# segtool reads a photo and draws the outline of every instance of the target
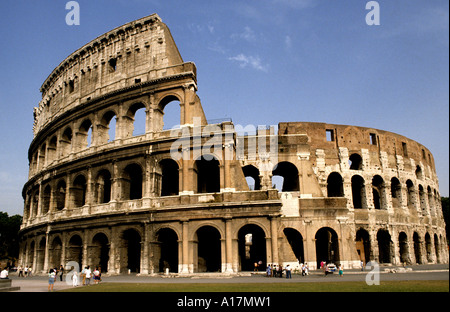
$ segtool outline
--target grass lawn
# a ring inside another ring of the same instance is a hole
[[[449,292],[449,281],[432,281],[385,281],[378,285],[369,286],[364,282],[349,282],[285,283],[269,283],[265,284],[257,283],[175,283],[171,284],[159,283],[110,283],[104,282],[98,285],[78,287],[65,290],[63,292]]]

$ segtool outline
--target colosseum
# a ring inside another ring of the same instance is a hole
[[[33,139],[29,148],[29,178],[23,188],[24,210],[20,236],[20,264],[31,266],[37,274],[73,261],[82,266],[100,266],[103,273],[114,274],[133,272],[150,275],[168,271],[178,275],[206,272],[230,274],[253,270],[256,262],[263,271],[267,264],[297,265],[305,263],[315,270],[321,261],[338,264],[348,269],[373,260],[385,265],[448,263],[447,241],[433,156],[425,146],[401,135],[381,130],[356,126],[306,122],[280,122],[277,126],[257,127],[252,131],[229,120],[207,121],[197,93],[196,65],[191,62],[184,62],[168,28],[157,15],[153,14],[111,30],[75,51],[57,66],[41,86],[42,99],[34,110]],[[166,105],[179,109],[179,126],[169,129],[164,128]],[[145,130],[138,133],[136,124],[138,113],[144,116]]]

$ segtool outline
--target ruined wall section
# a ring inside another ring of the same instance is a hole
[[[156,13],[129,23],[114,29],[93,40],[73,53],[57,66],[44,82],[40,90],[42,94],[42,99],[34,110],[34,137],[42,129],[63,113],[77,106],[115,91],[139,83],[144,83],[150,80],[176,74],[179,69],[175,66],[183,63],[182,58],[167,27]]]

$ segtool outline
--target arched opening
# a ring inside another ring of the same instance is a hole
[[[86,203],[86,195],[87,185],[85,177],[82,175],[78,175],[75,179],[73,183],[72,189],[72,193],[73,207],[80,207],[85,205]]]
[[[97,128],[98,145],[99,144],[103,144],[114,141],[116,136],[116,120],[117,118],[115,112],[111,111],[107,111],[103,116]]]
[[[122,187],[122,199],[126,200],[142,199],[143,179],[142,170],[140,166],[136,164],[129,164],[124,170],[122,181],[123,186]]]
[[[357,252],[359,256],[359,259],[365,263],[369,262],[371,258],[371,250],[370,237],[369,233],[365,230],[363,229],[359,229],[356,233],[356,246]]]
[[[47,185],[44,189],[43,193],[42,204],[42,214],[45,214],[49,212],[50,206],[51,193],[51,189],[50,185]]]
[[[409,209],[410,209],[414,208],[415,202],[415,191],[414,186],[411,180],[407,180],[406,182],[407,190],[407,205]]]
[[[365,198],[366,199],[364,180],[361,176],[357,175],[354,175],[351,180],[352,194],[353,205],[355,209],[366,208]]]
[[[297,167],[293,164],[289,162],[279,162],[274,168],[272,172],[272,177],[279,176],[283,178],[283,182],[281,190],[283,192],[297,192],[300,190],[299,185],[299,176]]]
[[[425,244],[426,250],[427,262],[429,263],[433,263],[433,259],[432,250],[433,250],[432,241],[430,236],[428,232],[425,235]]]
[[[405,232],[401,232],[398,239],[399,241],[399,249],[400,261],[401,263],[410,264],[409,252],[407,236]]]
[[[436,259],[436,263],[441,263],[440,248],[440,243],[437,234],[434,234],[434,241],[435,251]]]
[[[97,233],[93,238],[91,249],[91,262],[94,267],[99,267],[100,272],[104,273],[108,271],[109,253],[110,250],[109,243],[107,236],[103,233]]]
[[[422,258],[422,250],[421,246],[422,244],[419,236],[417,232],[414,232],[413,236],[414,248],[415,260],[416,264],[421,264],[423,263]]]
[[[47,149],[47,160],[48,164],[51,164],[56,158],[57,142],[57,138],[58,137],[54,136],[50,139]]]
[[[399,208],[402,206],[402,202],[401,185],[399,180],[395,177],[394,176],[391,180],[391,192],[392,204],[394,208]]]
[[[328,177],[327,182],[327,193],[328,197],[344,197],[343,182],[342,176],[338,173],[336,172],[332,172]]]
[[[158,250],[155,250],[155,257],[157,260],[159,255],[158,268],[158,272],[165,272],[167,268],[171,272],[178,273],[178,237],[174,230],[167,228],[163,228],[156,233]]]
[[[385,197],[385,186],[384,181],[381,176],[377,175],[375,175],[372,180],[372,186],[373,200],[374,208],[379,210],[383,208],[384,209],[386,208]]]
[[[32,207],[32,217],[36,217],[38,213],[39,200],[39,196],[40,196],[39,190],[36,190],[33,196]]]
[[[62,253],[62,243],[60,237],[56,236],[53,240],[49,247],[49,264],[48,264],[50,268],[59,267],[62,263],[61,259]],[[80,265],[81,267],[81,262]]]
[[[125,116],[122,120],[123,120],[124,134],[124,138],[134,136],[142,135],[146,133],[146,106],[142,103],[134,103],[128,110]]]
[[[259,169],[252,165],[249,165],[242,167],[242,170],[247,182],[250,191],[251,190],[260,190],[261,186],[260,185],[260,173]]]
[[[418,164],[416,167],[415,174],[417,179],[423,179],[423,173],[421,168]]]
[[[431,216],[435,216],[435,209],[434,204],[435,204],[434,200],[433,193],[430,186],[428,186],[427,189],[428,199],[428,203],[429,209]]]
[[[38,168],[39,170],[43,168],[45,165],[46,149],[47,151],[46,144],[43,144],[40,150],[39,155]]]
[[[159,162],[161,169],[161,196],[170,196],[179,194],[179,167],[177,162],[172,159],[164,159]]]
[[[196,231],[196,244],[197,253],[193,253],[197,255],[197,262],[193,264],[197,264],[197,272],[221,272],[221,236],[218,230],[211,226],[203,226]]]
[[[82,259],[83,249],[82,240],[80,236],[78,235],[74,235],[70,238],[66,251],[66,256],[67,262],[72,261],[74,261],[78,263],[81,268],[82,264]],[[65,262],[60,264],[65,265]]]
[[[61,156],[67,156],[71,151],[72,140],[73,136],[71,128],[66,128],[63,133],[60,140],[61,154]]]
[[[195,161],[194,170],[197,176],[197,193],[214,193],[220,191],[220,174],[219,161],[214,157],[210,155],[205,155]]]
[[[298,263],[304,263],[305,259],[304,254],[303,236],[296,230],[292,228],[284,228],[283,232],[285,236]]]
[[[180,128],[181,120],[181,115],[180,102],[176,96],[167,96],[163,98],[159,104],[161,111],[161,129],[166,130]]]
[[[57,185],[56,194],[56,208],[58,211],[64,209],[65,205],[66,197],[66,184],[64,180],[60,180]]]
[[[353,153],[355,154],[351,154],[349,158],[349,164],[350,170],[362,170],[362,164],[363,164],[361,156],[359,154]]]
[[[240,271],[253,271],[255,267],[253,263],[261,263],[259,267],[265,268],[266,263],[267,259],[266,254],[266,243],[265,234],[263,229],[257,225],[251,224],[247,224],[240,229],[238,233],[238,249],[240,264]]]
[[[92,123],[89,119],[85,119],[82,123],[79,129],[79,130],[76,134],[78,143],[77,150],[81,150],[90,147],[92,143],[92,133],[93,127]]]
[[[419,185],[419,193],[420,205],[423,216],[427,214],[427,199],[426,194],[422,185]]]
[[[42,271],[44,267],[45,256],[46,240],[43,236],[39,242],[36,252],[36,265],[35,270],[36,272],[40,272]]]
[[[377,234],[378,247],[379,251],[379,262],[382,263],[391,263],[391,259],[393,254],[393,243],[391,239],[391,236],[387,230],[381,229],[380,229]]]
[[[111,175],[109,171],[105,169],[104,169],[99,172],[99,173],[96,180],[96,202],[100,204],[104,203],[108,203],[111,199]]]
[[[318,230],[315,236],[316,242],[316,253],[317,267],[320,268],[320,262],[324,261],[327,263],[333,263],[337,265],[339,264],[339,247],[338,236],[336,232],[332,229],[328,227],[325,227]]]
[[[123,261],[121,261],[121,272],[129,272],[128,271],[135,273],[140,273],[141,244],[141,236],[137,231],[132,229],[128,229],[123,232],[123,244],[122,249]]]

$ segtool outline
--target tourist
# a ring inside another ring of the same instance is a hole
[[[266,270],[267,276],[270,277],[271,277],[271,265],[269,264]]]
[[[286,273],[286,277],[287,279],[291,279],[292,278],[291,273],[291,269],[289,264],[288,264],[285,269]]]
[[[72,284],[74,288],[75,287],[78,286],[78,274],[76,270],[73,270],[72,280]]]
[[[54,269],[50,269],[49,276],[48,274],[49,279],[48,281],[49,285],[48,286],[48,291],[53,291],[54,283],[55,283],[56,271],[55,273]]]
[[[339,276],[342,277],[343,275],[343,269],[342,265],[340,265],[338,271],[339,269]]]
[[[28,277],[28,266],[25,266],[24,273],[25,271],[25,278]]]
[[[8,274],[9,274],[6,266],[0,273],[0,279],[9,279]]]
[[[24,277],[23,273],[23,269],[22,265],[19,265],[18,270],[19,272],[18,277]]]
[[[86,285],[90,286],[90,282],[91,274],[92,273],[90,269],[90,265],[89,267],[88,265],[85,271],[86,281],[85,280],[86,284]]]
[[[100,281],[100,272],[97,266],[93,273],[94,277],[94,284],[98,284]]]
[[[60,279],[60,281],[63,281],[64,268],[63,265],[60,265],[59,273]]]

